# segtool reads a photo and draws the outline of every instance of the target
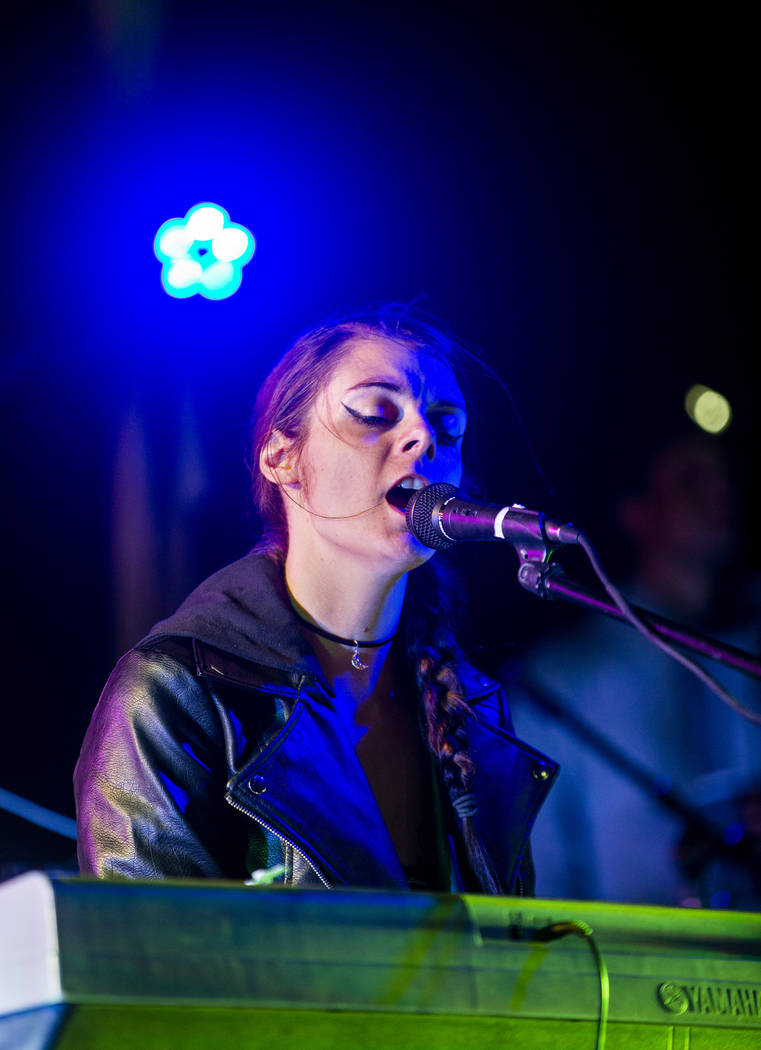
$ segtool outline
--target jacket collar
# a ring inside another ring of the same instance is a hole
[[[330,696],[331,690],[292,609],[281,564],[270,555],[254,551],[216,572],[197,587],[171,616],[155,624],[140,645],[153,645],[162,637],[183,637],[192,639],[197,673],[208,677],[224,679],[244,688],[260,688],[263,680],[261,667],[276,674],[279,689],[288,686],[295,691],[301,682],[315,683]],[[494,692],[496,683],[475,670],[460,656],[457,667],[466,700],[474,702]]]
[[[224,664],[229,674],[222,677],[246,677],[246,666],[252,664],[280,673],[295,684],[305,676],[327,688],[320,666],[293,613],[287,592],[281,565],[272,557],[262,553],[251,553],[216,572],[197,587],[171,616],[155,625],[141,644],[154,644],[160,637],[184,637],[194,639],[201,647],[195,646],[197,663],[201,654],[198,670],[203,673]],[[215,652],[215,658],[203,651],[210,646]]]
[[[249,766],[230,779],[231,800],[288,840],[333,882],[366,885],[404,885],[404,878],[380,813],[351,747],[336,746],[342,731],[326,698],[332,693],[293,613],[279,563],[265,554],[252,553],[216,573],[194,590],[173,616],[156,624],[142,644],[153,647],[161,638],[190,638],[198,675],[297,701],[298,714]],[[504,727],[498,685],[462,661],[456,666],[467,699],[475,708],[469,734],[477,770],[473,791],[479,808],[478,830],[499,870],[511,884],[525,850],[527,832],[558,770],[555,764],[514,738]],[[304,812],[308,813],[308,840],[300,832]]]
[[[305,688],[285,726],[253,760],[227,782],[230,801],[294,847],[329,885],[406,886],[406,879],[371,788],[332,705],[316,702]],[[509,892],[519,892],[518,877],[524,866],[529,831],[558,771],[557,764],[493,723],[488,698],[469,725],[469,750],[477,765],[472,788],[476,806],[475,828]],[[465,888],[480,890],[476,884]]]

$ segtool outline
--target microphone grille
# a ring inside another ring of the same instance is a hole
[[[444,550],[453,546],[454,542],[444,535],[434,523],[434,512],[437,505],[458,493],[454,485],[442,482],[431,484],[415,492],[408,503],[405,512],[407,528],[423,545],[435,550]]]

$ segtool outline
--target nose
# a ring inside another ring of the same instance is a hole
[[[410,422],[409,426],[401,437],[401,451],[406,454],[414,453],[416,459],[427,459],[431,462],[436,456],[436,433],[425,417],[418,413]]]

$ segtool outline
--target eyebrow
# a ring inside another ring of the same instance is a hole
[[[397,393],[403,392],[404,386],[388,378],[373,378],[368,380],[358,383],[349,388],[351,390],[367,388],[379,388],[388,390]]]
[[[455,414],[467,418],[467,412],[464,406],[459,404],[446,401],[448,402],[433,402],[428,410],[440,415]]]
[[[350,391],[371,388],[378,388],[397,393],[403,393],[408,387],[392,378],[385,376],[378,376],[358,383],[349,388]],[[438,411],[452,411],[467,414],[464,404],[447,401],[433,402],[433,407]],[[416,395],[412,379],[416,379],[418,390],[420,386],[420,377],[415,373],[407,373],[407,379],[409,388],[415,397]]]

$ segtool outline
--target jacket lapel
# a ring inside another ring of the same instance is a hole
[[[558,764],[522,742],[505,730],[482,720],[476,707],[476,717],[469,725],[469,749],[476,769],[472,787],[478,809],[473,824],[508,892],[515,890],[516,877],[527,850],[530,830],[558,772]]]
[[[323,686],[310,675],[262,673],[262,669],[196,642],[194,646],[198,674],[246,689],[292,698],[293,708],[284,725],[253,760],[231,778],[228,787],[232,800],[306,857],[331,885],[363,885],[407,888],[407,881],[365,773]],[[559,765],[515,737],[505,711],[503,694],[495,683],[481,676],[466,683],[474,717],[468,724],[469,749],[476,768],[472,789],[478,807],[474,826],[507,888],[514,889],[517,873],[527,849],[530,829],[557,775]]]
[[[299,700],[285,726],[247,767],[230,781],[229,788],[232,798],[306,856],[331,884],[384,886],[406,888],[407,883],[388,831],[361,765],[336,714],[330,706],[306,698]]]

